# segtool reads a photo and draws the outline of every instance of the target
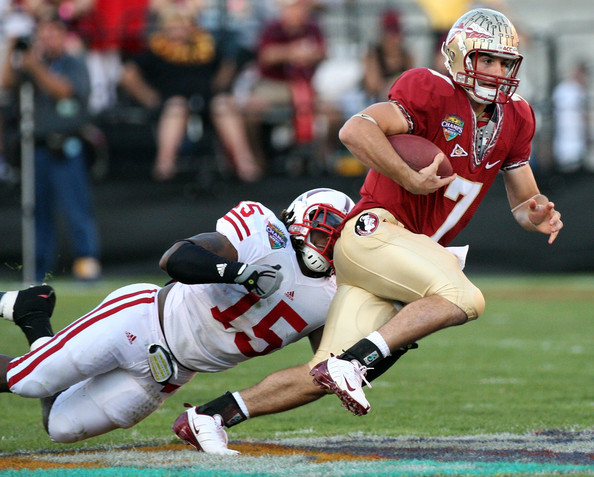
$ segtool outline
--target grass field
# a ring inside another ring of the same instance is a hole
[[[471,278],[483,290],[487,303],[485,314],[476,322],[442,331],[421,341],[420,348],[408,354],[366,393],[373,407],[368,417],[355,417],[345,411],[335,396],[328,396],[313,404],[283,414],[250,420],[229,430],[231,447],[261,440],[308,437],[330,441],[337,436],[365,435],[392,438],[400,436],[443,437],[538,433],[594,431],[594,275],[552,275],[548,276],[476,276]],[[186,402],[202,403],[228,390],[236,390],[254,383],[276,369],[308,361],[310,354],[308,343],[298,343],[267,357],[254,359],[224,373],[200,375],[174,395],[160,410],[132,429],[118,431],[77,444],[67,445],[51,443],[41,426],[39,402],[12,395],[0,395],[0,454],[41,450],[66,451],[127,445],[170,444],[177,441],[169,429]],[[110,291],[121,285],[140,281],[163,282],[162,276],[105,281],[85,286],[65,281],[52,282],[59,298],[53,320],[56,331],[91,309]],[[17,326],[1,322],[0,354],[18,355],[26,351],[26,342]],[[585,450],[593,456],[594,447]]]

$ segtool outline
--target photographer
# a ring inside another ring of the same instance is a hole
[[[68,32],[66,26],[58,16],[50,15],[38,19],[33,38],[23,38],[13,39],[2,70],[1,86],[12,91],[14,101],[18,102],[20,85],[29,81],[34,87],[35,187],[36,267],[36,280],[43,280],[47,274],[54,271],[57,234],[54,216],[57,211],[65,214],[69,226],[72,251],[74,257],[73,272],[76,278],[86,280],[98,278],[100,272],[98,235],[91,204],[87,163],[80,131],[87,119],[87,105],[90,87],[88,72],[83,59],[68,54],[64,48]]]

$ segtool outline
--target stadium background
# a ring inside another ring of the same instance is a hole
[[[307,174],[295,176],[286,171],[274,174],[257,184],[244,184],[234,181],[218,171],[216,155],[207,140],[197,141],[188,158],[189,169],[180,180],[170,184],[154,184],[149,175],[154,150],[150,127],[131,109],[123,106],[117,113],[105,119],[101,125],[108,139],[106,155],[99,158],[93,190],[102,244],[102,260],[105,275],[134,272],[143,273],[157,271],[158,258],[173,240],[213,229],[216,219],[239,201],[245,199],[262,201],[278,212],[302,191],[313,187],[328,186],[342,190],[357,199],[362,176],[348,177],[329,171],[314,170]],[[526,57],[521,74],[522,82],[519,92],[530,100],[536,112],[539,125],[534,145],[534,164],[542,191],[553,198],[564,219],[565,229],[553,247],[548,246],[544,237],[525,233],[516,225],[509,211],[502,180],[496,182],[471,223],[453,245],[471,244],[468,263],[469,272],[594,272],[593,157],[588,158],[588,167],[576,174],[558,174],[552,166],[551,145],[552,131],[550,94],[553,86],[577,60],[584,59],[594,66],[594,10],[591,0],[564,0],[562,10],[556,0],[515,0],[508,3],[514,22],[529,38],[522,51]],[[388,5],[400,8],[407,43],[420,67],[430,63],[429,28],[425,17],[414,0],[347,2],[329,1],[331,7],[321,19],[330,40],[330,55],[338,68],[350,66],[373,36],[378,13]],[[3,188],[0,192],[0,227],[2,231],[0,279],[20,280],[19,264],[22,260],[20,194],[18,188]],[[60,245],[60,256],[56,275],[68,274],[70,258],[64,232]],[[287,158],[279,154],[278,162]]]

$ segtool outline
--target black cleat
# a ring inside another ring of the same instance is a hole
[[[0,301],[0,315],[7,320],[12,321],[22,330],[30,346],[32,346],[39,338],[52,337],[53,333],[50,318],[53,312],[56,301],[56,297],[54,289],[51,286],[45,285],[33,286],[25,290],[5,292]]]
[[[2,306],[0,310],[0,315],[9,320],[22,327],[31,317],[43,314],[49,318],[52,314],[56,303],[56,295],[54,290],[50,285],[42,284],[44,285],[33,286],[27,289],[13,292],[6,292],[2,299]]]

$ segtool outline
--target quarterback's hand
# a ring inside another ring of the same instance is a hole
[[[446,156],[442,153],[438,153],[434,158],[433,162],[426,167],[421,169],[416,173],[412,170],[408,182],[405,184],[401,184],[410,192],[419,195],[425,195],[430,194],[447,185],[454,181],[457,176],[456,174],[446,177],[440,177],[437,173],[439,166]]]
[[[281,267],[280,265],[268,266],[270,265],[256,265],[244,264],[240,269],[237,276],[234,281],[239,284],[243,285],[247,290],[261,298],[266,298],[273,294],[279,288],[283,278],[283,274],[279,271]]]
[[[551,234],[548,241],[549,245],[553,243],[563,226],[563,222],[561,220],[561,214],[554,207],[554,203],[549,201],[547,204],[539,204],[533,197],[528,204],[529,210],[528,217],[530,221],[539,232],[547,234]]]

